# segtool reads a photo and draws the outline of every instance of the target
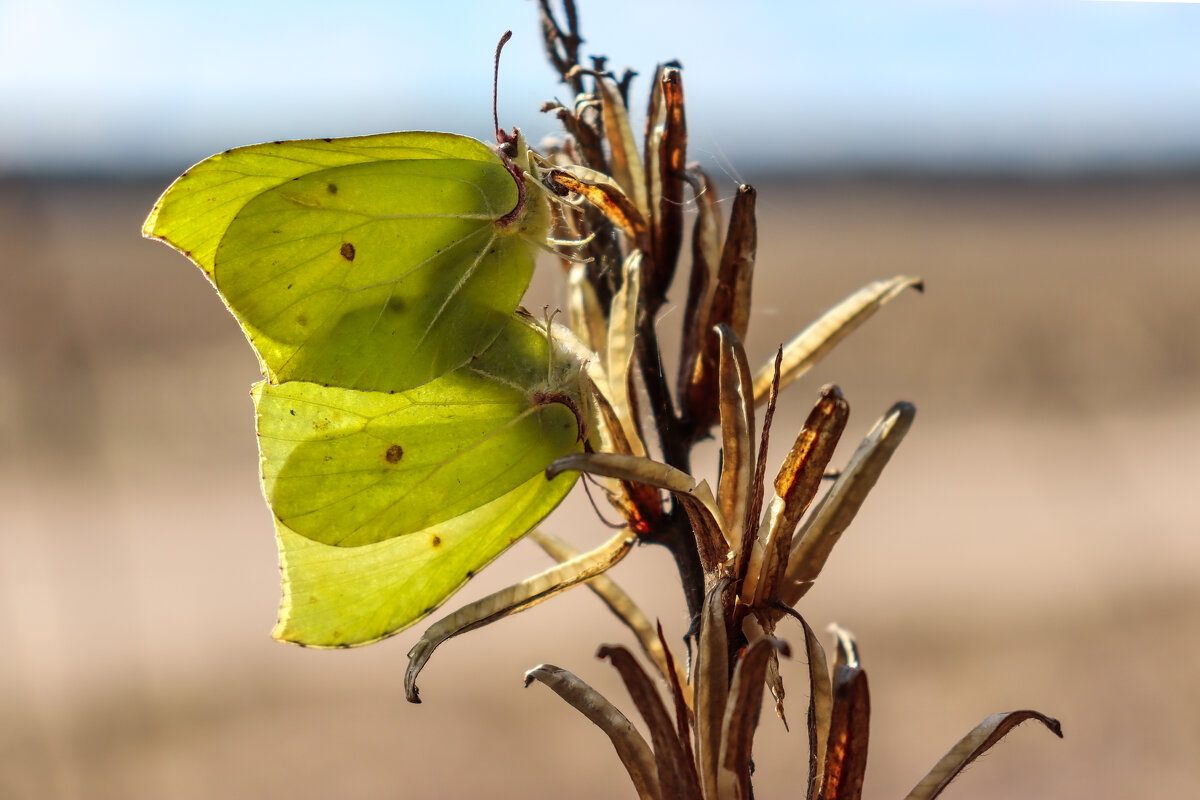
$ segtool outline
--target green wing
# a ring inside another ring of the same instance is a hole
[[[542,471],[557,457],[582,450],[577,362],[547,374],[550,346],[539,328],[512,317],[488,350],[469,365],[419,387],[398,393],[361,392],[303,382],[259,383],[252,389],[257,408],[264,493],[275,515],[284,592],[276,638],[324,648],[364,644],[394,633],[428,614],[484,566],[541,521],[568,493],[576,476],[568,473],[548,482]]]
[[[251,392],[256,402],[264,492],[277,518],[295,533],[330,546],[358,547],[424,529],[482,506],[540,474],[554,459],[582,448],[578,398],[560,395],[564,402],[545,402],[537,392],[538,378],[546,375],[547,343],[537,330],[513,319],[485,354],[475,362],[414,389],[396,393],[365,392],[294,381],[275,386],[260,381]]]
[[[283,589],[278,623],[272,634],[277,639],[315,647],[345,647],[370,643],[408,627],[433,611],[473,576],[543,518],[566,496],[575,478],[564,474],[548,482],[539,474],[513,490],[479,508],[426,529],[378,543],[354,548],[332,547],[301,536],[276,521]]]
[[[194,166],[166,191],[143,226],[145,235],[166,241],[200,266],[245,330],[268,379],[254,387],[264,492],[276,518],[284,591],[276,637],[314,646],[347,646],[375,641],[422,618],[553,509],[573,485],[573,475],[547,481],[542,472],[554,458],[583,449],[576,364],[554,372],[545,335],[512,314],[529,282],[536,250],[549,230],[546,194],[530,175],[527,151],[518,146],[527,204],[518,213],[518,183],[493,150],[479,142],[450,134],[409,132],[346,139],[279,142],[231,150]]]
[[[475,140],[446,133],[408,132],[342,139],[278,142],[234,149],[205,160],[181,176],[162,196],[143,227],[146,236],[166,241],[201,267],[245,330],[271,383],[302,380],[372,391],[398,391],[420,385],[462,365],[488,347],[519,302],[531,276],[537,247],[545,238],[550,222],[544,193],[536,181],[526,178],[528,205],[513,224],[496,224],[518,204],[517,183],[491,148]]]

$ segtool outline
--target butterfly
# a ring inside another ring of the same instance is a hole
[[[550,228],[549,198],[521,138],[513,138],[512,156],[468,137],[432,132],[401,132],[362,137],[277,142],[238,148],[213,156],[185,172],[163,193],[143,227],[144,236],[164,241],[193,261],[213,284],[258,356],[265,380],[253,386],[264,494],[275,518],[284,592],[275,638],[318,647],[352,646],[378,640],[420,620],[551,511],[572,487],[574,473],[547,481],[542,472],[555,458],[582,450],[584,434],[580,363],[547,337],[548,328],[515,313]]]

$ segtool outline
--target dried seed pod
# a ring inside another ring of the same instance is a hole
[[[876,281],[861,288],[829,309],[784,346],[783,353],[781,385],[786,386],[804,374],[840,341],[864,322],[876,311],[907,288],[923,291],[923,282],[918,278],[902,275],[886,280]],[[772,364],[768,362],[759,369],[754,380],[756,402],[765,401],[769,389],[773,372]]]
[[[748,361],[740,340],[728,325],[717,325],[720,344],[719,371],[719,400],[722,440],[722,461],[717,495],[724,521],[729,546],[735,553],[740,545],[748,520],[748,513],[751,506],[751,492],[756,465],[753,439],[754,427],[754,408],[751,379]]]
[[[709,329],[701,334],[697,356],[691,364],[680,364],[687,376],[681,376],[681,403],[684,408],[684,416],[694,424],[698,433],[703,434],[718,418],[718,373],[719,343],[711,328],[724,322],[743,341],[749,326],[752,280],[757,241],[755,211],[756,191],[751,187],[743,184],[735,195],[729,229],[724,245],[716,283],[707,312],[701,315]]]
[[[503,589],[466,606],[439,620],[427,629],[408,654],[409,661],[404,678],[406,700],[415,703],[420,702],[416,679],[433,652],[447,639],[484,626],[532,607],[557,594],[601,574],[622,559],[632,547],[637,537],[624,528],[599,547],[512,586]]]
[[[689,278],[689,287],[683,315],[680,357],[681,368],[677,381],[677,390],[680,397],[686,397],[692,371],[686,367],[695,363],[701,345],[709,328],[707,318],[716,284],[721,252],[721,237],[718,193],[710,178],[702,171],[693,166],[691,182],[697,214],[693,229],[691,271]]]
[[[963,769],[1006,736],[1010,731],[1023,722],[1032,719],[1039,721],[1061,739],[1063,735],[1060,723],[1055,719],[1030,709],[990,715],[957,743],[935,766],[909,794],[905,800],[934,800]]]
[[[677,735],[655,686],[628,650],[623,647],[605,645],[598,650],[597,657],[609,659],[620,674],[651,735],[662,797],[667,798],[695,798],[700,796],[699,781],[693,761]]]
[[[602,116],[609,146],[611,174],[644,217],[650,217],[645,183],[645,176],[642,161],[630,123],[624,98],[617,83],[607,75],[599,74],[595,78],[601,101]]]
[[[794,537],[786,571],[779,598],[786,606],[794,605],[807,591],[822,569],[834,546],[854,518],[865,499],[910,427],[915,415],[915,406],[901,401],[895,404],[871,429],[831,487]]]
[[[826,386],[822,391],[782,466],[774,483],[775,496],[767,513],[765,524],[760,529],[741,589],[742,602],[757,607],[764,607],[776,601],[787,565],[792,535],[799,520],[815,496],[825,471],[848,418],[849,406],[836,386]]]
[[[526,671],[525,678],[526,688],[535,680],[544,684],[582,713],[608,736],[637,791],[640,800],[656,800],[660,797],[656,766],[653,753],[649,745],[628,719],[601,694],[569,671],[547,664],[543,664]]]
[[[659,144],[658,168],[660,172],[657,206],[652,217],[654,271],[647,274],[647,284],[650,296],[663,301],[673,279],[682,244],[684,186],[686,182],[686,155],[687,133],[683,94],[682,72],[676,67],[668,67],[662,71],[660,81],[664,107],[662,136]]]

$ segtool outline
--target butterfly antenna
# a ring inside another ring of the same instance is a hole
[[[513,35],[510,29],[504,33],[500,39],[496,48],[494,60],[493,99],[493,119],[495,132],[498,144],[502,145],[514,141],[514,137],[502,130],[498,121],[498,80],[500,57],[503,48]]]
[[[505,32],[499,40],[495,53],[493,83],[493,120],[499,155],[505,167],[515,180],[518,194],[517,203],[513,209],[494,222],[501,228],[506,228],[520,218],[526,207],[526,189],[523,169],[512,160],[517,155],[519,132],[516,127],[511,134],[500,128],[498,120],[498,80],[500,56],[504,46],[512,36],[512,30]]]
[[[607,519],[601,511],[590,491],[589,484],[595,480],[590,474],[583,473],[583,479],[582,483],[589,501],[601,523],[611,529],[619,529],[628,527],[626,524],[613,522]]]

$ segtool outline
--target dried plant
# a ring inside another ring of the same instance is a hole
[[[577,244],[561,257],[568,291],[568,326],[554,326],[555,335],[587,361],[589,451],[559,459],[547,474],[577,471],[601,478],[604,495],[624,520],[620,532],[598,549],[581,555],[545,532],[533,537],[558,563],[554,568],[452,613],[431,626],[411,652],[405,682],[408,699],[418,702],[416,678],[436,647],[448,638],[516,613],[584,582],[635,635],[652,674],[624,646],[604,645],[597,653],[618,671],[651,737],[649,744],[615,705],[565,669],[545,664],[528,671],[526,682],[545,683],[607,734],[641,798],[751,798],[752,743],[766,689],[782,718],[784,693],[778,658],[791,650],[777,629],[791,618],[808,662],[808,799],[860,798],[866,759],[870,708],[867,681],[851,634],[835,626],[836,653],[831,670],[818,636],[793,607],[805,595],[911,425],[916,409],[903,401],[886,411],[835,477],[826,474],[850,409],[837,386],[824,387],[771,484],[765,480],[768,440],[779,393],[883,305],[921,281],[902,275],[871,283],[836,304],[753,371],[742,343],[749,327],[756,240],[754,188],[738,187],[723,235],[714,181],[686,158],[687,134],[682,72],[677,64],[660,65],[653,76],[644,138],[639,145],[629,121],[630,70],[618,78],[599,56],[581,64],[579,19],[572,0],[566,0],[560,22],[547,0],[540,1],[543,36],[550,62],[575,97],[570,106],[548,103],[567,135],[542,155],[543,182],[557,195],[555,238]],[[637,543],[662,545],[674,556],[691,620],[688,666],[674,656],[662,632],[604,572]],[[909,795],[910,799],[937,797],[960,770],[1024,720],[1036,719],[1061,737],[1058,721],[1024,709],[990,716],[952,748]],[[673,382],[666,376],[655,323],[682,262],[688,267],[678,374]],[[723,452],[717,490],[691,476],[690,453],[717,426]],[[684,208],[695,208],[689,234]],[[833,483],[816,499],[825,477]]]

